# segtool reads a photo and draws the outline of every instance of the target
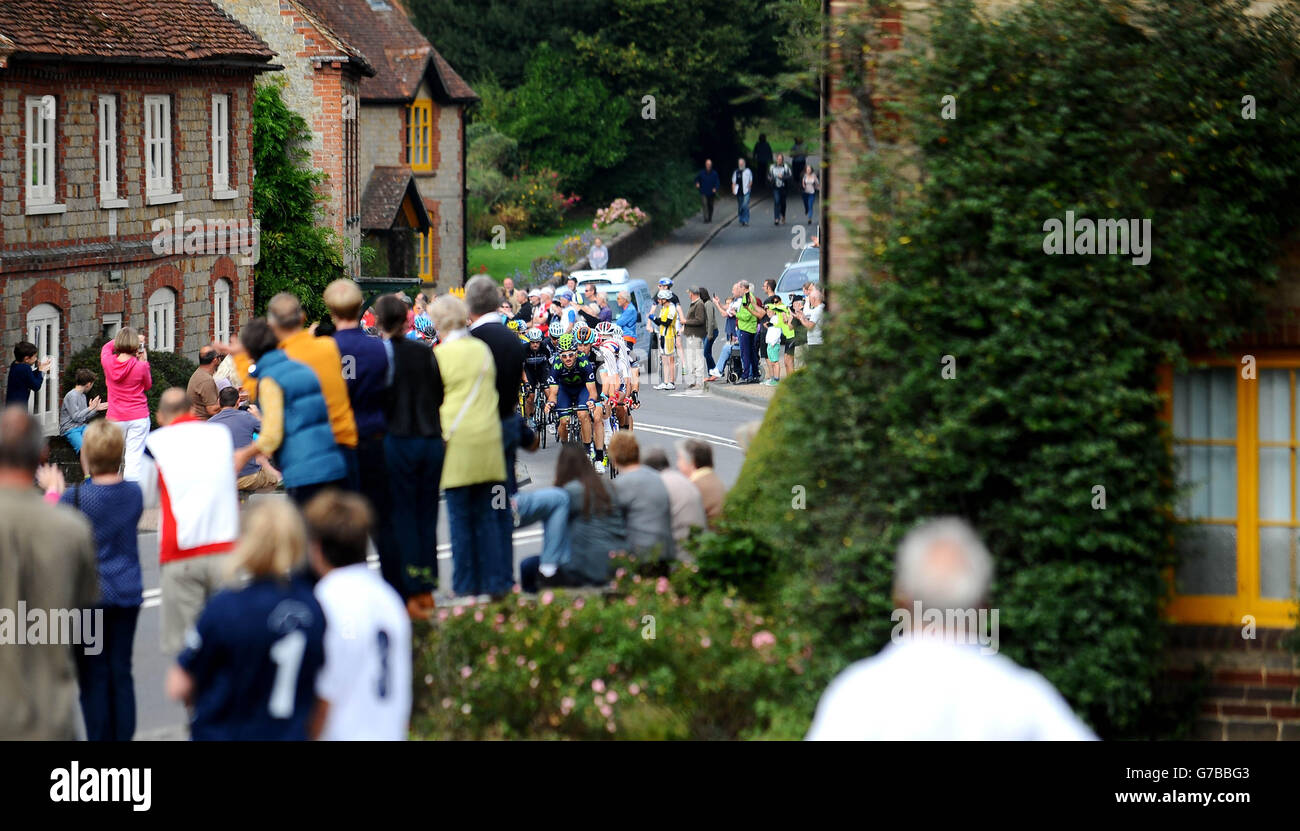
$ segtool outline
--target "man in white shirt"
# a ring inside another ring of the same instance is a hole
[[[747,226],[750,220],[749,211],[750,198],[753,178],[752,171],[747,168],[744,158],[739,158],[737,167],[732,176],[732,190],[737,199],[738,207],[738,221],[741,226]]]
[[[972,528],[960,519],[946,518],[923,523],[904,538],[897,554],[894,589],[896,605],[893,642],[874,657],[851,665],[832,682],[821,699],[807,740],[1094,740],[1094,734],[1076,717],[1060,694],[1041,676],[996,653],[996,609],[985,617],[992,620],[993,638],[977,642],[956,630],[967,627],[934,625],[935,621],[960,619],[957,614],[980,609],[992,577],[992,559]]]
[[[408,612],[399,595],[366,563],[367,542],[373,519],[365,499],[355,494],[330,489],[315,497],[303,510],[310,538],[309,555],[313,569],[321,577],[313,591],[326,617],[325,664],[317,678],[316,691],[321,702],[312,733],[321,740],[406,740],[408,733],[412,691],[411,628]]]

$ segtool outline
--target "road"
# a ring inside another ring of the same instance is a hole
[[[643,448],[660,447],[675,459],[674,442],[683,437],[696,437],[709,441],[714,450],[716,471],[729,487],[736,481],[744,458],[734,439],[737,427],[764,416],[762,407],[713,396],[657,391],[643,378],[641,409],[636,414],[636,432]],[[733,224],[723,228],[675,279],[675,289],[686,302],[686,289],[695,284],[727,296],[734,281],[746,278],[759,285],[764,278],[778,276],[784,263],[793,259],[791,226],[773,227],[769,201],[755,207],[750,227]],[[140,551],[146,591],[134,648],[134,671],[138,715],[137,738],[185,738],[185,709],[163,696],[163,681],[170,662],[159,650],[159,574],[156,532],[140,534]],[[533,482],[525,488],[552,484],[558,448],[553,444],[536,454],[520,453]],[[445,510],[440,510],[438,524],[440,586],[451,586],[451,557]],[[541,552],[541,528],[537,526],[515,531],[515,568],[521,559]],[[636,263],[628,265],[634,276],[643,276]],[[790,215],[802,216],[797,207]]]

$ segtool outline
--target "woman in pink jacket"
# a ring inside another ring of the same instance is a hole
[[[146,351],[138,333],[130,327],[121,328],[114,339],[104,345],[101,351],[101,363],[106,381],[108,400],[107,421],[118,423],[125,436],[124,480],[139,483],[145,442],[150,429],[149,406],[144,392],[152,387],[152,378]]]

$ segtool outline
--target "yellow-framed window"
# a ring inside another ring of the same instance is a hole
[[[423,282],[434,282],[433,267],[434,230],[431,228],[423,234],[417,234],[417,255],[418,275]]]
[[[431,135],[432,103],[431,99],[419,99],[410,105],[408,111],[408,164],[415,171],[432,171]]]
[[[1297,481],[1297,454],[1300,450],[1300,351],[1253,355],[1245,365],[1238,359],[1201,360],[1182,373],[1165,372],[1162,377],[1181,491],[1178,515],[1192,526],[1182,538],[1180,564],[1171,576],[1175,594],[1167,612],[1173,623],[1239,625],[1248,614],[1261,626],[1292,626],[1300,592],[1300,492]]]

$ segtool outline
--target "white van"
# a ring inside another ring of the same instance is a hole
[[[569,276],[576,278],[579,299],[586,283],[594,284],[597,293],[605,292],[616,321],[619,316],[619,309],[616,298],[618,293],[623,291],[627,292],[638,316],[637,337],[635,349],[640,360],[648,362],[650,337],[645,320],[653,304],[651,292],[644,280],[631,279],[627,269],[607,269],[571,272]]]

